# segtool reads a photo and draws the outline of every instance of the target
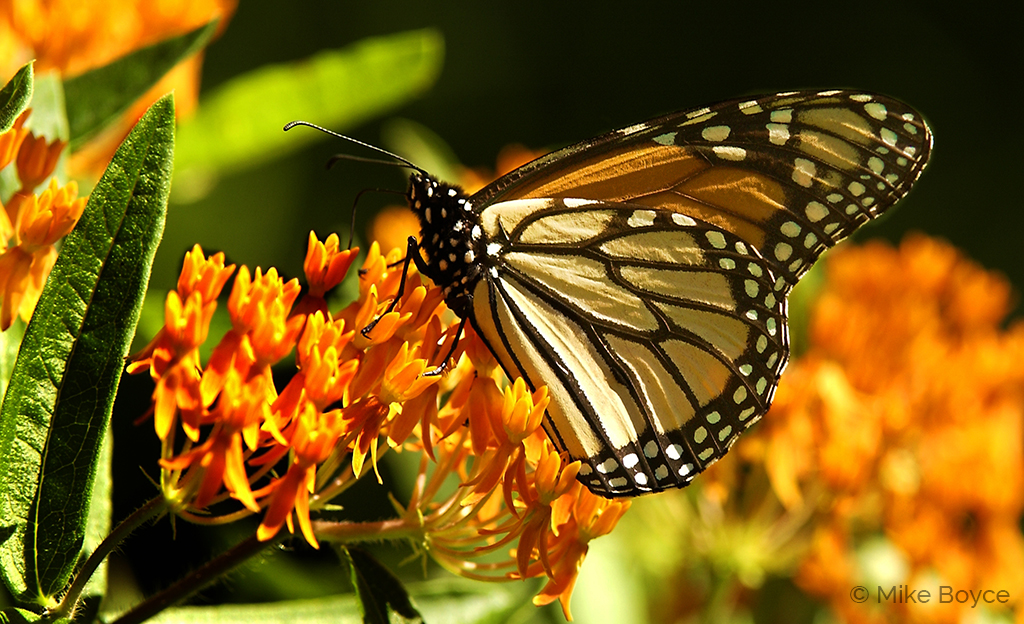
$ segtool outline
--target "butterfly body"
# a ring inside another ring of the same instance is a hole
[[[485,246],[480,225],[480,218],[462,189],[418,172],[411,174],[407,198],[410,206],[421,221],[421,239],[417,245],[423,261],[417,263],[420,271],[444,289],[446,305],[462,318],[470,318],[472,313],[472,289],[485,267],[480,260],[484,257]]]
[[[551,399],[544,425],[554,445],[583,464],[579,479],[596,494],[626,496],[684,486],[697,474],[725,454],[741,432],[767,412],[789,353],[785,300],[791,288],[822,253],[901,198],[921,173],[930,151],[931,134],[918,113],[893,99],[855,92],[794,92],[731,102],[651,120],[555,152],[506,175],[471,197],[418,171],[412,175],[408,198],[422,225],[414,257],[420,270],[445,290],[446,302],[462,318],[468,320],[511,377],[522,376],[531,387],[547,384]]]

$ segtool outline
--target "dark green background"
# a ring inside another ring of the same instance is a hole
[[[936,135],[932,162],[911,196],[885,219],[859,235],[899,239],[907,230],[920,230],[948,239],[988,267],[1005,271],[1017,285],[1024,283],[1024,264],[1020,263],[1022,134],[1021,23],[1018,15],[986,3],[884,2],[697,3],[693,2],[592,3],[570,2],[469,3],[391,2],[308,2],[293,6],[267,0],[243,1],[223,36],[207,49],[203,89],[213,89],[228,79],[265,64],[299,60],[326,48],[341,48],[362,38],[430,26],[443,32],[447,48],[443,71],[435,87],[394,114],[422,123],[447,140],[465,165],[492,167],[499,148],[515,141],[536,149],[555,148],[663,113],[744,95],[802,88],[848,87],[884,93],[906,101],[924,113]],[[281,268],[288,276],[299,275],[308,230],[345,232],[354,193],[368,187],[404,188],[403,171],[348,163],[326,174],[322,163],[334,152],[362,153],[355,147],[325,140],[303,152],[224,179],[203,202],[171,206],[168,233],[155,276],[158,288],[172,285],[185,250],[194,242],[225,251],[236,261]],[[356,128],[339,128],[367,141],[382,144],[379,121]],[[389,198],[372,195],[359,203],[361,224]]]

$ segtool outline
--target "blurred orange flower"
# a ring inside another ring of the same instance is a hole
[[[236,0],[192,0],[188,2],[151,2],[144,0],[111,0],[101,3],[85,3],[66,0],[18,0],[0,3],[0,77],[6,81],[24,64],[34,59],[36,72],[56,71],[63,76],[74,76],[107,64],[135,50],[192,30],[214,19],[220,18],[219,28],[223,29],[236,7]],[[175,91],[176,113],[181,116],[190,114],[197,104],[202,57],[200,53],[178,65],[153,87],[124,115],[121,123],[85,146],[72,158],[72,169],[81,170],[101,169],[133,124],[157,98],[170,91]]]
[[[761,497],[759,522],[776,499],[774,528],[788,527],[785,542],[772,542],[779,553],[797,546],[803,554],[795,559],[795,581],[809,594],[825,601],[845,622],[960,622],[972,607],[957,602],[938,604],[939,587],[1009,590],[1009,600],[984,605],[990,612],[1020,607],[1019,587],[1024,587],[1024,540],[1020,528],[1024,498],[1024,323],[1004,324],[1012,303],[1009,283],[999,275],[985,271],[948,244],[922,235],[909,235],[897,249],[879,241],[839,250],[828,257],[826,281],[809,318],[809,350],[790,364],[770,412],[736,449],[739,461],[722,461],[706,474],[701,492],[741,522],[752,522],[750,501]],[[900,584],[930,590],[933,604],[887,601],[874,594]],[[868,587],[871,599],[863,604],[851,600],[851,587]],[[762,470],[771,489],[757,494],[752,490]]]

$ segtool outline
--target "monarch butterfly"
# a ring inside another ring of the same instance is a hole
[[[767,412],[788,357],[787,294],[821,254],[906,195],[928,161],[933,137],[919,113],[894,99],[859,91],[786,92],[726,102],[647,121],[556,151],[503,176],[472,196],[419,170],[412,173],[406,198],[421,222],[421,239],[410,238],[406,261],[443,288],[448,306],[475,329],[510,377],[521,376],[533,388],[546,383],[551,399],[543,425],[553,444],[582,463],[579,478],[592,492],[608,497],[629,496],[683,486],[729,450],[739,434]]]

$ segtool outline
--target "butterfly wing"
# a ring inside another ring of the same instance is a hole
[[[584,464],[580,478],[593,491],[608,496],[624,496],[682,486],[726,452],[738,434],[767,411],[788,355],[785,296],[821,253],[902,198],[921,173],[931,150],[931,134],[918,113],[893,99],[861,93],[834,91],[781,94],[732,102],[652,120],[553,153],[512,172],[469,199],[480,217],[487,248],[482,279],[474,286],[471,321],[509,375],[521,375],[533,387],[547,383],[552,399],[544,426],[554,443]]]
[[[930,154],[932,136],[921,115],[903,103],[884,96],[846,91],[786,93],[721,103],[711,107],[668,115],[554,152],[508,174],[474,196],[473,204],[478,207],[514,199],[543,198],[576,198],[635,203],[673,210],[718,226],[740,237],[776,263],[788,284],[792,286],[820,254],[903,197],[922,172]]]

